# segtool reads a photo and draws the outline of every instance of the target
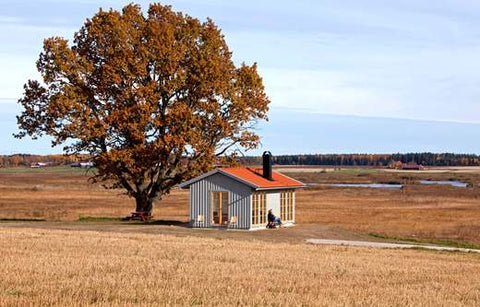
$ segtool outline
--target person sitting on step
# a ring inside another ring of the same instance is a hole
[[[278,223],[279,226],[281,224],[280,219],[281,218],[275,218],[277,217],[273,214],[272,209],[269,209],[267,219],[268,221],[267,228],[276,228]]]

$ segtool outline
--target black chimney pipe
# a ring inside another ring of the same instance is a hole
[[[271,181],[273,181],[272,172],[272,155],[270,151],[265,151],[262,156],[263,162],[263,177]]]

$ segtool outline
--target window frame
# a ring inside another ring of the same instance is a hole
[[[266,218],[266,193],[261,191],[254,191],[252,194],[252,202],[251,206],[252,212],[252,216],[251,221],[252,225],[258,225],[265,224],[267,219]]]
[[[294,212],[293,204],[294,192],[291,190],[284,190],[280,192],[280,217],[282,221],[293,221],[293,210]]]

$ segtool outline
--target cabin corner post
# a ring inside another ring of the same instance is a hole
[[[296,192],[294,189],[292,193],[293,194],[292,197],[292,203],[293,201],[292,208],[293,213],[292,220],[292,221],[295,225],[296,221]]]
[[[196,221],[194,211],[194,209],[192,197],[192,186],[191,186],[188,188],[189,192],[189,223],[190,227],[195,227],[195,223]]]
[[[252,217],[253,219],[252,213],[253,199],[253,195],[254,191],[252,190],[248,197],[249,201],[249,205],[247,207],[247,211],[245,215],[247,218],[247,229],[251,230],[253,225],[252,222]]]
[[[205,215],[206,227],[210,227],[214,224],[212,222],[213,216],[213,211],[212,213],[213,207],[213,196],[214,198],[213,192],[214,191],[210,190],[208,192],[208,201],[206,202]]]

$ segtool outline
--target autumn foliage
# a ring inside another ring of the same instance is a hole
[[[76,34],[72,43],[61,37],[46,38],[37,66],[43,81],[29,80],[25,87],[24,97],[18,101],[25,109],[18,118],[20,130],[18,137],[30,136],[36,138],[45,134],[53,137],[53,145],[63,144],[67,153],[89,153],[98,167],[98,175],[94,179],[102,182],[108,187],[123,187],[136,201],[138,210],[151,211],[153,203],[158,200],[175,185],[212,167],[216,157],[231,153],[237,148],[251,149],[256,147],[260,138],[251,130],[257,120],[265,119],[269,102],[255,64],[235,66],[223,36],[211,19],[203,22],[159,4],[151,4],[145,16],[138,5],[131,4],[124,7],[122,11],[100,11],[85,23]]]

